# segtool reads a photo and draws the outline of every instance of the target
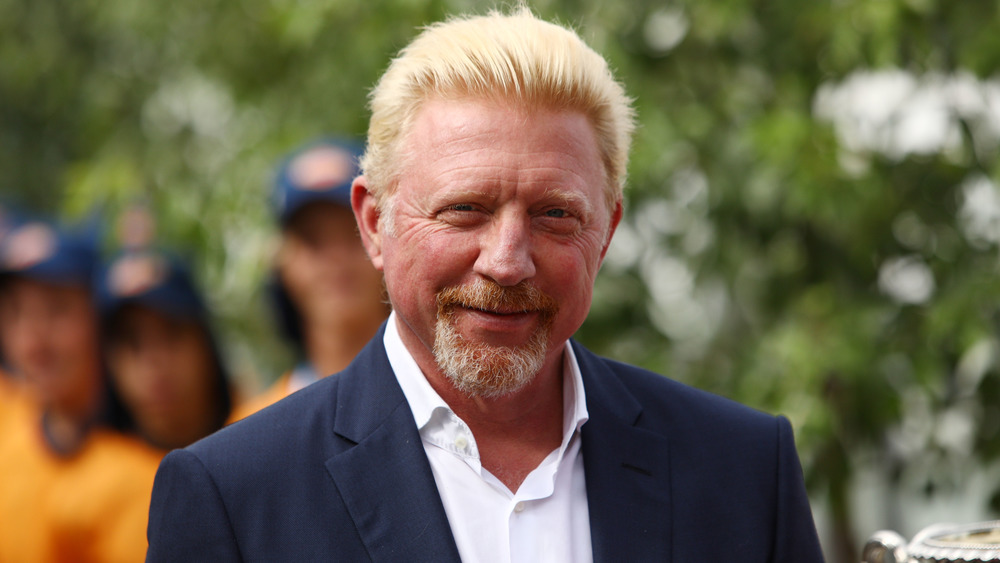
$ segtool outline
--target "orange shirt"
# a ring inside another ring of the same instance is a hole
[[[162,453],[119,433],[101,429],[93,430],[78,451],[66,457],[55,454],[46,443],[40,426],[41,412],[33,405],[19,413],[15,424],[10,424],[0,437],[0,562],[142,562],[147,547],[145,533],[152,483]]]
[[[0,370],[0,441],[2,441],[10,426],[19,422],[25,416],[21,413],[30,405],[28,398],[19,381],[15,380],[8,374]]]

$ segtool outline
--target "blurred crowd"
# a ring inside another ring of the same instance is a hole
[[[389,313],[380,278],[360,244],[349,200],[361,146],[343,139],[320,139],[294,152],[276,167],[271,204],[281,234],[266,292],[275,307],[276,330],[292,344],[298,360],[261,395],[242,400],[234,389],[213,326],[212,315],[189,267],[178,254],[157,244],[150,210],[136,207],[121,217],[114,250],[109,252],[98,228],[66,225],[0,205],[0,562],[93,561],[142,561],[146,548],[145,530],[152,483],[160,458],[172,449],[184,447],[344,367],[369,340]]]

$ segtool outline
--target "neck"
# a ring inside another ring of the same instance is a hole
[[[373,317],[360,322],[347,322],[322,324],[314,323],[307,326],[305,332],[305,348],[306,356],[320,378],[343,370],[367,344],[385,318]]]
[[[51,448],[61,455],[69,455],[78,449],[82,444],[89,430],[93,417],[58,409],[50,408],[43,413],[42,424],[45,437]]]
[[[552,451],[561,445],[563,434],[563,394],[562,351],[548,361],[543,369],[527,387],[516,393],[495,399],[468,396],[457,391],[447,378],[438,371],[428,372],[428,380],[449,407],[468,425],[474,436],[483,466],[515,493],[522,482]]]

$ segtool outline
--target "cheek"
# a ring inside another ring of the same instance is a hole
[[[559,248],[550,248],[540,254],[538,261],[542,268],[538,275],[538,283],[560,303],[560,316],[567,327],[575,330],[585,319],[589,311],[592,298],[594,282],[599,266],[599,254],[588,247],[582,248],[576,245]]]
[[[21,363],[26,345],[26,341],[27,335],[25,331],[9,330],[0,335],[0,350],[3,354],[3,357],[15,364]]]
[[[341,265],[348,274],[354,278],[366,281],[380,279],[381,274],[372,264],[366,255],[352,255],[349,259],[345,259]]]
[[[588,310],[592,294],[593,283],[586,271],[585,266],[578,261],[553,261],[550,266],[552,273],[546,283],[560,302],[562,310],[569,311],[580,309]]]
[[[315,284],[310,282],[316,278],[315,274],[312,272],[313,268],[308,262],[303,261],[297,262],[291,261],[287,261],[281,265],[280,278],[282,283],[289,293],[297,298],[301,298],[307,294],[311,286]]]
[[[177,386],[192,394],[196,393],[200,394],[206,389],[211,388],[214,368],[211,355],[207,344],[199,340],[185,340],[176,348],[177,367],[172,374]]]
[[[65,358],[75,361],[86,361],[98,355],[98,348],[96,332],[96,328],[89,318],[71,318],[57,324],[58,328],[53,331],[53,335],[51,339],[53,347]]]
[[[562,284],[568,287],[579,286],[592,286],[601,262],[600,256],[601,247],[593,242],[593,236],[559,245],[554,245],[541,249],[536,259],[551,275],[561,278]]]
[[[142,372],[144,366],[135,354],[125,351],[118,351],[109,355],[109,366],[111,370],[112,378],[118,391],[123,395],[123,399],[130,403],[137,396],[142,396],[143,382],[147,379]]]
[[[307,274],[317,257],[306,245],[298,243],[288,242],[283,246],[279,255],[278,264],[280,269],[286,275],[299,278],[303,277]]]
[[[421,270],[439,276],[445,275],[460,276],[464,274],[463,270],[471,271],[479,253],[481,245],[480,235],[476,232],[459,230],[428,222],[418,224],[394,241],[391,249],[394,255],[412,263],[411,268],[418,265]]]

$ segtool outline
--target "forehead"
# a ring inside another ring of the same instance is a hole
[[[198,330],[199,326],[195,320],[179,316],[170,315],[149,306],[137,303],[129,303],[116,313],[114,320],[118,325],[125,324],[134,329],[145,329],[159,331],[185,331]]]
[[[323,201],[315,201],[305,205],[294,213],[284,228],[286,232],[294,234],[304,231],[314,231],[318,229],[335,230],[354,230],[356,226],[353,212],[348,208],[335,203]]]
[[[604,185],[604,173],[599,154],[596,135],[587,117],[581,112],[516,106],[481,99],[431,99],[420,108],[404,141],[404,171],[400,184],[406,184],[407,175],[415,173],[442,186],[464,181],[515,181],[521,183],[536,183],[551,192],[566,188],[596,188],[598,196]]]
[[[90,292],[85,288],[74,285],[63,285],[51,283],[18,275],[8,275],[0,283],[0,302],[16,303],[33,302],[40,301],[65,303],[67,299],[90,305]]]

